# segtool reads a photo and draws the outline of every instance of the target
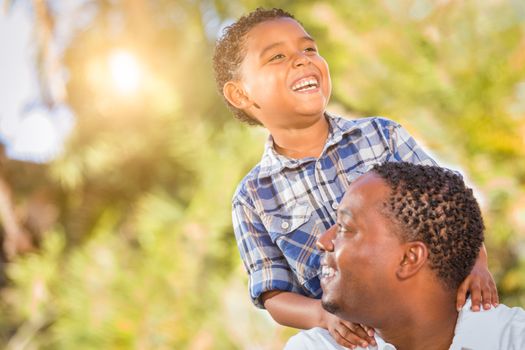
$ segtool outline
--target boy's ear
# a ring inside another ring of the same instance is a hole
[[[254,104],[248,97],[240,83],[235,81],[228,81],[223,88],[223,93],[228,102],[237,108],[244,110]]]
[[[428,249],[426,245],[422,242],[418,241],[411,242],[405,243],[405,247],[402,258],[397,269],[396,274],[398,278],[403,280],[411,277],[418,273],[428,260]]]

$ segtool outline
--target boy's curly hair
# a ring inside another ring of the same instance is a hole
[[[373,167],[372,171],[380,176],[391,188],[391,194],[385,206],[386,215],[398,225],[400,238],[404,241],[422,241],[428,247],[430,267],[436,271],[438,277],[446,287],[456,290],[460,284],[470,273],[474,265],[484,238],[484,225],[480,209],[471,189],[466,187],[461,177],[450,170],[434,166],[424,166],[401,162],[399,163],[384,163]]]
[[[241,64],[245,56],[245,52],[244,43],[246,35],[253,27],[260,23],[270,20],[282,18],[291,18],[295,20],[293,15],[281,9],[275,8],[271,9],[257,8],[257,9],[242,17],[234,23],[224,29],[222,36],[217,40],[213,57],[213,65],[217,87],[220,94],[224,99],[236,118],[251,125],[261,125],[261,123],[241,110],[236,108],[225,99],[223,93],[223,87],[229,81],[235,79]]]

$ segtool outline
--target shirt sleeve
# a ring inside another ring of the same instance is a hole
[[[393,156],[396,161],[400,161],[423,165],[438,165],[417,143],[414,139],[401,125],[391,121],[389,121],[388,130],[388,139],[390,148]]]
[[[299,293],[301,289],[299,283],[290,268],[282,252],[276,244],[272,241],[259,216],[255,213],[255,209],[246,202],[238,198],[234,198],[232,212],[232,219],[234,231],[239,251],[245,268],[248,274],[249,288],[250,295],[253,302],[258,308],[265,308],[260,297],[265,292],[274,290],[289,291]]]

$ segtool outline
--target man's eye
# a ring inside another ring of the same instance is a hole
[[[345,225],[338,225],[338,230],[337,228],[336,236],[340,237],[343,236],[353,235],[355,232],[353,228]]]
[[[347,232],[346,228],[339,224],[337,226],[336,236],[340,236],[344,234],[346,232]]]
[[[314,47],[309,47],[305,49],[305,51],[310,52],[317,52],[317,49]]]
[[[280,59],[286,57],[282,54],[277,54],[273,56],[272,56],[269,61],[272,61]]]

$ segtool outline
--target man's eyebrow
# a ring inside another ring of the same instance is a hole
[[[283,40],[269,45],[264,48],[261,52],[260,54],[260,58],[261,58],[270,50],[276,47],[284,44]],[[314,43],[315,43],[315,41],[312,37],[308,36],[304,36],[300,38],[299,41],[308,41]]]
[[[353,217],[352,213],[348,210],[344,209],[339,209],[337,214],[339,215],[337,216],[345,215],[343,216],[347,216],[351,218]]]

